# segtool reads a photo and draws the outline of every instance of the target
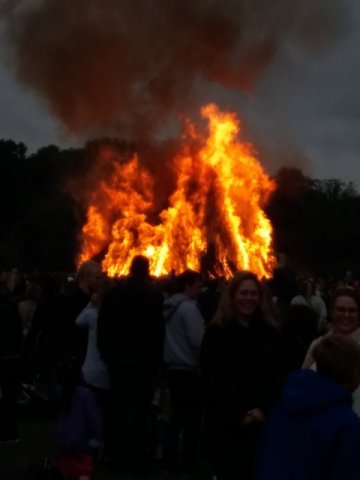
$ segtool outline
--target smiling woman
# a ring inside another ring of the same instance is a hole
[[[360,344],[360,319],[359,315],[360,307],[360,300],[353,288],[347,287],[340,287],[335,293],[332,302],[332,306],[330,311],[332,323],[330,331],[325,336],[340,335],[350,337]],[[322,337],[320,337],[311,344],[304,361],[303,368],[309,368],[316,369],[313,353],[315,347],[319,344]],[[360,385],[355,391],[353,395],[353,409],[360,417]]]
[[[277,379],[278,337],[276,330],[272,326],[272,319],[267,313],[266,296],[262,285],[253,272],[239,272],[233,278],[225,291],[218,310],[206,331],[202,347],[201,364],[207,402],[207,407],[205,427],[215,474],[219,480],[238,478],[246,480],[253,478],[253,465],[254,455],[267,413],[277,392],[279,383]]]

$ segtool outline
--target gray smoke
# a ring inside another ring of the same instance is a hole
[[[135,138],[145,138],[172,124],[173,119],[198,107],[206,84],[216,84],[246,92],[252,91],[258,78],[274,57],[283,43],[289,39],[297,41],[305,48],[320,52],[342,33],[344,28],[344,13],[338,0],[292,0],[144,0],[38,0],[14,1],[8,0],[3,3],[2,18],[5,25],[12,64],[20,81],[34,90],[47,101],[51,110],[69,131],[76,134],[89,133],[116,133]]]

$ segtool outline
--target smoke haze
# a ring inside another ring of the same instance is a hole
[[[8,1],[3,4],[2,17],[6,30],[12,65],[20,81],[31,88],[47,102],[52,112],[72,134],[114,134],[130,138],[152,138],[160,129],[168,128],[178,116],[198,109],[207,85],[219,85],[248,93],[254,90],[256,82],[287,39],[298,42],[302,48],[320,52],[329,47],[344,30],[344,15],[339,2],[331,0],[315,0],[311,2],[280,0],[269,2],[262,0],[144,0],[137,2],[130,0],[40,0],[27,2]]]

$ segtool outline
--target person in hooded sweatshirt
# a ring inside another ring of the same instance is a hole
[[[352,393],[360,383],[360,347],[353,339],[334,335],[322,339],[315,348],[313,353],[317,368],[317,372],[310,370],[296,371],[290,376],[278,404],[270,416],[259,453],[257,480],[354,480],[360,478],[360,420],[352,410]]]
[[[179,470],[185,473],[193,473],[196,469],[201,426],[202,399],[199,369],[199,356],[205,327],[203,318],[196,304],[196,299],[202,291],[202,277],[198,272],[186,270],[177,279],[179,293],[174,295],[164,303],[165,334],[164,349],[164,361],[167,371],[168,386],[170,394],[171,415],[165,442],[164,459],[166,467],[171,471]],[[179,466],[177,456],[179,438],[181,431],[183,435],[182,459]]]

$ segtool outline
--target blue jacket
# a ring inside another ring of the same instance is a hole
[[[310,370],[295,371],[289,378],[279,402],[270,416],[265,430],[258,458],[258,480],[360,480],[360,418],[355,415],[351,408],[352,398],[350,393],[341,386]]]

